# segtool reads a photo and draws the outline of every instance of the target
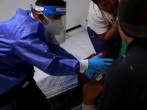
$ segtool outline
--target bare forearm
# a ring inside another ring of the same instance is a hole
[[[102,40],[108,42],[106,41],[111,41],[114,37],[118,35],[119,31],[118,32],[118,27],[117,23],[114,23],[110,29],[104,34],[103,35],[99,35]]]

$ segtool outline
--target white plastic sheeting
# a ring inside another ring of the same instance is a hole
[[[36,80],[37,84],[40,88],[45,94],[47,98],[49,98],[64,92],[77,86],[78,84],[77,80],[77,76],[76,75],[64,76],[59,76],[61,77],[55,76],[51,76],[47,74],[36,68],[35,67],[36,72],[34,78]],[[76,58],[81,59],[85,59],[85,58],[95,52],[94,51],[94,50],[89,39],[87,32],[85,29],[86,28],[80,28],[78,29],[77,29],[68,33],[69,36],[64,44],[61,44],[61,46],[67,50],[69,52],[73,54]]]

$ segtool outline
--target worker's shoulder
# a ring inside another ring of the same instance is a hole
[[[33,15],[32,15],[30,10],[24,10],[20,8],[18,8],[16,12],[15,19],[13,19],[19,21],[19,24],[22,26],[29,26],[31,28],[32,25],[36,27],[37,26],[39,26],[40,22],[41,21],[39,21],[35,19],[34,19]]]
[[[43,28],[44,27],[42,23],[39,21],[35,19],[31,16],[31,11],[29,10],[17,9],[17,13],[14,19],[14,21],[20,21],[16,23],[18,28],[17,31],[21,30],[22,33],[29,33],[27,34],[32,33],[37,33],[40,29],[40,32]]]

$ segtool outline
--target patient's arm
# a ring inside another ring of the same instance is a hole
[[[96,81],[92,81],[84,85],[83,90],[83,104],[88,105],[95,105],[97,101],[98,96],[99,97],[103,90],[103,86],[98,82]]]

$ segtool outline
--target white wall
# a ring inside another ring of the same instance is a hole
[[[9,18],[15,14],[16,12],[16,10],[17,8],[30,9],[29,6],[32,2],[32,4],[36,1],[34,0],[0,0],[0,21],[2,21]]]
[[[81,18],[87,14],[89,2],[91,0],[65,0],[67,3],[67,20],[66,18],[67,22],[66,21],[67,25],[67,29],[71,28],[77,25],[81,22]],[[36,0],[0,0],[0,21],[2,21],[8,18],[9,18],[15,14],[17,8],[30,9],[29,6],[30,4],[34,4]]]
[[[65,0],[67,3],[67,21],[66,19],[67,25],[67,29],[68,29],[75,26],[79,24],[83,18],[84,18],[85,20],[86,18],[83,17],[86,17],[87,16],[88,8],[90,0]]]

